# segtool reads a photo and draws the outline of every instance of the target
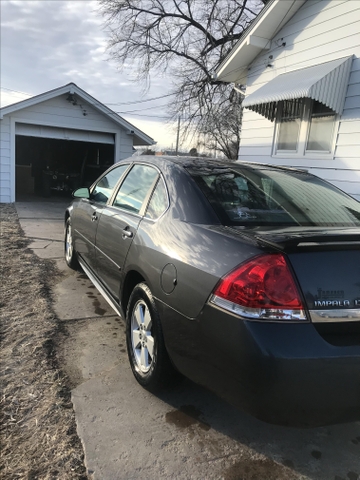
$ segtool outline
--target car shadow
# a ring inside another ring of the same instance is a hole
[[[265,476],[258,472],[244,474],[242,459],[238,465],[238,472],[236,464],[232,467],[232,472],[224,472],[224,478],[240,479],[245,478],[263,479],[268,478],[283,478],[280,473],[276,473],[280,464],[309,478],[329,480],[356,480],[360,479],[360,422],[312,428],[296,428],[274,425],[263,422],[230,405],[212,393],[187,379],[183,379],[181,383],[174,388],[161,393],[156,396],[173,407],[173,411],[168,412],[165,419],[167,423],[175,425],[180,431],[196,427],[198,432],[208,432],[213,429],[236,442],[247,446],[254,451],[267,457],[269,460]],[[219,456],[224,455],[224,447],[219,445]],[[271,476],[269,470],[275,469]]]

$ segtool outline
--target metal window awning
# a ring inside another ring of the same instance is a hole
[[[291,100],[303,98],[310,98],[318,101],[324,104],[333,110],[338,114],[341,114],[343,110],[353,56],[349,56],[321,64],[297,70],[279,75],[275,78],[244,99],[242,105],[264,116],[272,121],[275,119],[278,102],[284,100]]]

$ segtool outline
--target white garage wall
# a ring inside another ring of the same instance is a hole
[[[10,146],[11,142],[10,119],[5,117],[0,121],[0,203],[8,203],[14,201],[12,197],[12,174],[11,157],[10,153],[11,149]]]
[[[43,125],[27,124],[16,122],[15,129],[15,134],[18,135],[65,140],[79,141],[110,144],[114,144],[114,134],[103,132],[98,132],[86,130],[81,130],[64,128],[44,126]]]
[[[66,128],[71,128],[83,130],[104,131],[109,132],[113,131],[114,133],[118,131],[118,126],[102,113],[97,110],[89,104],[79,99],[77,105],[73,105],[66,100],[69,95],[65,94],[22,109],[11,113],[11,117],[16,121],[22,120],[22,124],[29,122],[35,124]]]
[[[116,161],[118,161],[129,157],[133,155],[133,136],[126,133],[127,132],[123,129],[119,131],[119,135],[118,133],[119,140],[118,151],[117,149],[116,156]]]
[[[339,120],[334,159],[318,159],[309,157],[297,159],[286,159],[272,156],[272,148],[275,124],[256,113],[244,108],[239,159],[292,166],[303,168],[333,183],[360,200],[360,37],[359,33],[360,17],[360,0],[308,0],[293,17],[276,35],[272,40],[270,50],[264,51],[250,66],[247,77],[247,86],[246,95],[250,94],[280,74],[347,56],[354,55],[344,111]],[[281,45],[286,41],[286,47]],[[270,63],[272,67],[266,67]],[[270,54],[273,58],[269,59]]]

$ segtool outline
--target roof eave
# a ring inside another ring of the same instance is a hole
[[[290,3],[282,0],[271,0],[265,6],[247,29],[229,54],[214,72],[214,80],[230,83],[245,79],[248,67],[259,54],[263,51],[270,48],[272,39],[277,32],[285,25],[307,0],[297,0]]]
[[[1,115],[1,119],[5,115],[18,111],[22,109],[30,107],[38,103],[43,102],[60,95],[67,93],[72,93],[72,87],[76,87],[75,83],[70,83],[63,86],[38,95],[33,96],[27,99],[11,104],[0,109]]]

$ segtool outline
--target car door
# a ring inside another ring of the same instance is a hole
[[[95,268],[95,239],[98,222],[103,210],[111,196],[119,180],[129,166],[129,164],[116,166],[100,178],[91,190],[90,199],[80,199],[74,212],[73,225],[75,249],[84,261],[93,269]]]
[[[98,223],[98,228],[96,236],[96,272],[98,276],[110,292],[115,298],[119,298],[120,273],[124,265],[127,254],[136,233],[149,197],[159,176],[158,170],[152,166],[140,164],[135,164],[122,182],[111,206],[104,209]]]

